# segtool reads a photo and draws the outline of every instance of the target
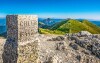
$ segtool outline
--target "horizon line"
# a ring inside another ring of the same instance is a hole
[[[52,15],[48,16],[41,16],[37,14],[38,18],[44,18],[44,19],[48,18],[57,19],[65,19],[69,18],[74,19],[81,19],[94,20],[99,20],[100,22],[100,19],[96,18],[98,19],[94,18],[84,17],[83,18],[81,17],[77,17],[69,16],[71,17],[65,16],[62,17],[58,16],[50,16]],[[19,15],[17,14],[1,14],[0,17],[0,19],[2,19],[6,18],[7,15]],[[21,15],[37,15],[35,14],[18,14]]]

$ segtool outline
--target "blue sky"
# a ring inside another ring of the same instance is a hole
[[[4,18],[7,14],[34,14],[40,16],[38,17],[48,18],[46,17],[57,18],[80,18],[91,19],[100,20],[100,0],[0,0],[0,18]]]

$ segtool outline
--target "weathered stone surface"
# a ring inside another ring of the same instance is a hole
[[[77,44],[73,43],[70,43],[69,46],[71,46],[73,49],[78,50],[79,49]]]
[[[57,37],[50,39],[47,40],[49,41],[63,41],[65,38],[62,36],[57,36]]]
[[[83,36],[92,35],[90,32],[86,31],[82,31],[78,33],[79,35]]]
[[[17,49],[18,45],[17,42],[13,42],[13,39],[12,41],[10,40],[11,41],[7,40],[4,46],[4,49],[2,57],[3,59],[3,63],[17,63],[18,54],[18,50]]]
[[[46,35],[39,35],[37,36],[39,41],[37,43],[37,41],[25,44],[26,45],[19,45],[18,50],[19,55],[18,53],[19,58],[18,56],[17,61],[19,63],[35,63],[34,60],[35,59],[38,57],[37,63],[100,63],[100,59],[99,59],[93,55],[89,54],[91,53],[86,51],[89,51],[80,47],[78,48],[80,49],[76,50],[70,47],[69,45],[71,42],[64,40],[66,41],[48,41],[48,39],[56,37],[55,38],[58,36]],[[61,45],[57,45],[60,43],[62,43]],[[86,50],[84,54],[83,50]],[[37,48],[38,46],[38,50],[34,48]],[[56,48],[58,47],[59,49],[57,50]],[[64,49],[61,47],[64,46]],[[33,52],[34,51],[36,52]]]
[[[7,15],[7,38],[6,42],[4,46],[4,50],[2,55],[3,61],[3,63],[37,63],[38,55],[38,42],[35,37],[36,37],[36,34],[38,34],[38,17],[35,15]]]
[[[22,45],[18,47],[18,56],[17,63],[37,63],[38,53],[38,42],[36,40],[35,42],[29,43],[25,45]]]
[[[2,56],[4,49],[3,47],[6,41],[6,39],[5,38],[1,38],[0,36],[0,63],[3,63],[3,59]]]
[[[99,33],[98,35],[87,35],[89,34],[86,35],[82,36],[84,35],[80,35],[81,37],[78,36],[78,35],[72,36],[74,35],[70,35],[70,38],[72,42],[74,40],[76,44],[83,48],[85,48],[85,49],[90,51],[90,53],[83,51],[83,52],[87,54],[91,54],[94,55],[100,59],[100,39],[97,37],[99,37]]]
[[[15,39],[16,42],[18,42],[16,41],[21,42],[33,40],[32,38],[34,37],[34,34],[38,33],[38,19],[36,15],[7,15],[7,38],[11,38]]]

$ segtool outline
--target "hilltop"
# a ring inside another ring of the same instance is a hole
[[[61,34],[72,33],[76,33],[82,31],[87,31],[93,34],[100,34],[100,27],[99,27],[91,22],[87,20],[77,20],[73,19],[69,19],[67,20],[66,20],[56,23],[49,28],[47,29],[41,28],[38,30],[42,33],[47,33],[45,34],[49,33],[56,34]]]

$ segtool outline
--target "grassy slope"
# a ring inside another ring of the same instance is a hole
[[[40,29],[41,33],[44,33],[49,34],[47,33],[54,34],[59,34],[72,33],[76,33],[82,31],[89,31],[91,33],[96,34],[100,34],[100,27],[97,26],[86,20],[84,20],[81,22],[77,20],[71,19],[69,20],[63,21],[58,23],[54,25],[49,29]]]
[[[84,20],[83,23],[87,25],[89,25],[87,26],[91,28],[88,28],[93,30],[89,32],[96,34],[94,33],[99,34],[100,34],[100,27],[97,26],[92,23],[87,21],[88,20]]]
[[[58,30],[61,30],[67,33],[67,32],[72,33],[76,33],[83,30],[86,31],[88,31],[94,34],[99,34],[100,32],[100,28],[97,26],[86,20],[82,21],[82,22],[75,20],[69,20],[69,21],[58,28]]]
[[[66,34],[64,32],[57,30],[53,30],[47,29],[39,28],[39,32],[42,34],[57,34],[61,35],[62,34]]]

